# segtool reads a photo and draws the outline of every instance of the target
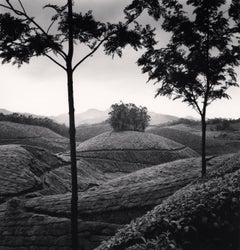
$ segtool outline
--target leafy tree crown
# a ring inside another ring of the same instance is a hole
[[[146,130],[144,129],[149,125],[150,117],[148,114],[147,108],[142,106],[138,107],[135,104],[131,103],[125,104],[122,102],[118,104],[117,103],[112,105],[111,107],[111,111],[109,113],[109,117],[108,121],[114,130],[115,131],[138,131],[142,132]]]
[[[239,15],[239,1],[231,1],[230,5],[224,0],[217,1],[199,0],[189,0],[185,3],[191,11],[186,12],[184,6],[180,6],[177,2],[173,0],[171,5],[165,1],[165,5],[168,10],[164,15],[164,21],[162,26],[165,31],[172,33],[171,39],[165,48],[156,48],[147,50],[138,61],[138,65],[142,66],[143,73],[149,73],[149,80],[153,80],[160,85],[155,96],[167,96],[174,99],[180,98],[195,109],[203,116],[207,105],[217,99],[229,98],[227,91],[230,86],[238,86],[235,70],[240,62],[240,48],[239,44],[240,40],[239,35],[240,30]]]

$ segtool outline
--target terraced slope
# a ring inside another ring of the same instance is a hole
[[[96,166],[103,172],[113,172],[128,173],[147,167],[179,159],[195,157],[199,155],[196,152],[185,146],[168,139],[148,133],[144,133],[132,131],[127,131],[123,132],[107,132],[92,138],[80,144],[77,148],[77,155],[79,159],[81,158]]]
[[[11,145],[0,145],[0,204],[13,197],[36,196],[65,193],[71,191],[71,168],[69,162],[66,162],[57,156],[41,148],[29,146]],[[85,190],[93,186],[99,185],[107,180],[111,179],[119,175],[113,175],[102,172],[95,168],[87,162],[83,160],[79,160],[77,163],[78,177],[79,191]]]
[[[239,156],[235,164],[223,164],[215,171],[211,173],[210,178],[204,180],[200,179],[191,185],[189,185],[178,191],[146,214],[122,228],[113,238],[106,242],[102,243],[96,250],[110,250],[117,249],[136,250],[159,249],[165,250],[172,249],[198,250],[202,249],[207,250],[214,250],[212,249],[224,250],[229,249],[236,250],[240,249],[240,243],[239,239],[240,227],[240,173]]]
[[[151,133],[162,136],[166,138],[170,139],[187,146],[192,149],[201,154],[201,135],[197,135],[193,133],[183,130],[182,131],[177,129],[166,127],[156,127],[148,129],[148,132]],[[206,147],[206,154],[209,155],[224,153],[224,145],[221,141],[217,140],[215,140],[212,138],[207,138]]]
[[[91,124],[85,124],[79,125],[76,129],[76,140],[80,142],[82,142],[98,135],[108,131],[112,131],[112,130],[111,126],[107,123],[105,122],[101,122],[103,123]]]
[[[40,148],[33,147],[29,146],[11,145],[1,145],[0,148],[0,203],[4,202],[12,197],[28,195],[35,195],[42,192],[44,190],[49,194],[60,193],[64,193],[70,190],[65,184],[63,180],[59,177],[54,181],[49,181],[48,173],[53,169],[58,167],[63,166],[64,162],[60,159],[54,155]]]
[[[4,121],[0,121],[0,145],[13,144],[19,144],[37,146],[50,150],[52,152],[61,152],[65,151],[68,147],[69,142],[67,138],[63,137],[60,135],[47,128],[33,125],[29,125]]]
[[[201,130],[197,126],[193,126],[185,124],[179,124],[173,126],[163,127],[157,126],[149,128],[147,132],[162,136],[169,139],[173,140],[187,146],[192,149],[201,154]],[[240,131],[207,131],[206,150],[206,155],[211,155],[229,153],[237,153],[240,149]]]
[[[143,214],[148,210],[159,204],[165,199],[179,189],[197,178],[200,173],[200,159],[195,159],[191,158],[168,163],[141,170],[105,183],[100,186],[79,194],[79,238],[82,249],[86,250],[91,249],[99,245],[102,240],[107,239],[117,231],[122,225]],[[23,200],[14,199],[0,206],[0,249],[15,249],[27,249],[30,245],[33,250],[48,249],[61,249],[70,250],[70,221],[69,219],[71,194],[63,194],[53,196],[37,197],[23,201]],[[220,169],[222,174],[231,173],[240,168],[240,154],[228,155],[209,159],[209,173]]]

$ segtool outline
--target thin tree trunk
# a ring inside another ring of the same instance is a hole
[[[208,12],[207,19],[207,27],[206,46],[206,86],[206,90],[204,98],[202,116],[201,114],[202,133],[202,177],[205,177],[206,175],[206,152],[206,111],[208,103],[208,99],[210,90],[210,80],[209,61],[209,21],[209,8],[207,8]],[[209,3],[210,2],[207,2],[207,6]]]
[[[201,117],[202,133],[202,177],[205,177],[206,175],[206,121],[205,112]]]
[[[68,20],[69,30],[68,45],[67,68],[68,99],[69,107],[69,128],[70,142],[71,164],[72,191],[71,204],[71,224],[72,246],[72,250],[78,250],[78,192],[77,173],[76,150],[75,127],[74,106],[73,83],[73,75],[72,62],[74,45],[73,44],[73,38],[72,15],[72,0],[68,0]]]
[[[73,87],[72,74],[70,71],[68,74],[68,91],[69,113],[69,129],[70,141],[71,163],[71,179],[72,187],[71,208],[71,223],[72,245],[72,249],[74,250],[78,250],[78,193],[77,172],[76,151],[75,129],[74,108],[73,91]]]

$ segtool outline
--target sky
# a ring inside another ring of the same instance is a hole
[[[121,101],[134,103],[137,105],[147,106],[148,110],[164,114],[176,115],[180,117],[191,116],[198,117],[198,114],[190,107],[180,101],[173,101],[164,97],[160,97],[154,98],[157,86],[150,82],[147,83],[148,76],[141,73],[141,68],[137,66],[136,62],[143,51],[136,52],[128,46],[124,51],[122,58],[106,56],[101,49],[92,57],[80,65],[74,76],[75,113],[79,113],[91,108],[95,108],[101,110],[106,110],[114,103]],[[25,64],[19,68],[10,64],[0,65],[0,107],[15,112],[24,112],[47,116],[60,114],[68,112],[66,75],[64,71],[46,58],[41,57],[31,59],[30,64]],[[96,20],[107,21],[114,21],[123,20],[123,8],[131,2],[130,0],[123,0],[119,1],[111,0],[75,0],[74,10],[85,12],[92,9]],[[216,117],[235,118],[240,118],[239,106],[240,108],[240,88],[232,88],[227,92],[232,98],[229,100],[224,100],[216,101],[209,106],[207,116],[210,118]],[[42,10],[42,7],[49,2],[45,0],[39,1],[23,0],[26,9],[32,16],[36,16],[36,19],[46,28],[49,21],[51,10]],[[168,40],[169,35],[159,30],[160,46],[165,44]],[[80,58],[87,52],[83,49],[76,46],[75,53],[75,60]],[[65,3],[65,0],[52,0],[51,3]],[[142,20],[153,23],[153,21],[144,16]],[[240,70],[238,70],[238,81],[240,84]],[[0,0],[1,4],[5,0]]]

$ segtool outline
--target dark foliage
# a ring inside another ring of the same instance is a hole
[[[239,250],[240,214],[240,182],[239,155],[235,155],[232,159],[225,163],[220,164],[218,170],[210,174],[209,179],[199,180],[178,191],[177,192],[144,216],[133,221],[118,232],[112,239],[107,242],[102,243],[98,250],[118,250],[122,249],[133,250],[151,250],[155,249],[168,250],[216,250]]]
[[[207,106],[217,99],[226,98],[230,98],[227,92],[228,88],[234,86],[238,86],[235,69],[240,63],[240,49],[239,44],[240,40],[239,33],[240,29],[239,16],[239,5],[238,1],[232,0],[229,6],[225,0],[216,1],[200,0],[189,0],[185,3],[191,11],[178,3],[178,1],[173,0],[171,1],[163,1],[166,10],[162,27],[166,31],[172,34],[170,41],[165,48],[147,48],[147,50],[138,61],[139,66],[142,66],[142,71],[149,74],[149,80],[153,80],[160,85],[155,96],[166,96],[174,100],[179,98],[193,108],[200,114],[202,123],[202,176],[206,175],[205,143],[206,141],[206,116]],[[226,12],[221,10],[226,8]]]
[[[68,127],[67,127],[63,124],[59,124],[48,118],[34,117],[31,115],[28,116],[16,113],[10,114],[6,114],[0,113],[0,121],[6,121],[24,124],[40,126],[48,128],[57,133],[65,137],[67,137],[69,136],[69,132]]]
[[[150,117],[148,114],[147,108],[145,107],[138,107],[134,104],[133,103],[125,104],[122,102],[119,104],[113,104],[111,107],[112,110],[109,113],[110,117],[109,117],[108,121],[114,130],[115,131],[141,131],[141,132],[145,131],[145,128],[149,125]]]
[[[73,74],[80,64],[89,58],[103,45],[106,55],[122,55],[122,51],[128,44],[136,50],[143,45],[151,48],[154,43],[153,36],[153,30],[148,26],[144,28],[136,22],[136,18],[146,9],[152,14],[158,17],[161,13],[154,12],[158,0],[151,0],[149,4],[145,4],[142,8],[135,11],[131,9],[135,3],[146,1],[135,1],[132,7],[131,3],[125,10],[125,23],[119,22],[116,24],[104,23],[96,21],[91,11],[85,13],[77,13],[73,11],[73,0],[67,0],[67,4],[62,6],[49,4],[44,7],[52,9],[54,13],[47,28],[40,25],[26,10],[21,0],[15,1],[5,0],[0,2],[0,7],[4,10],[0,15],[0,57],[3,63],[12,63],[20,66],[24,63],[28,63],[32,57],[41,56],[45,56],[66,72],[67,79],[69,115],[69,127],[71,160],[72,190],[71,222],[72,226],[72,234],[73,238],[72,249],[78,249],[77,226],[78,201],[77,188],[77,177],[76,148],[73,87]],[[81,48],[85,47],[82,52],[77,53],[82,57],[77,60],[75,65],[73,61],[74,51],[74,46],[81,44]],[[51,29],[54,25],[56,29]],[[5,14],[6,11],[10,13]],[[130,28],[129,24],[132,24]]]

